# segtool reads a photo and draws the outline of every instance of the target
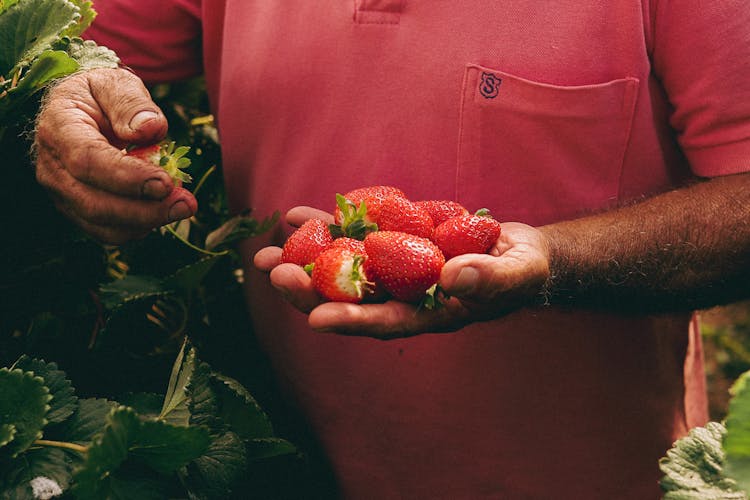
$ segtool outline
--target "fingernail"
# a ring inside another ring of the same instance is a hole
[[[168,194],[167,187],[161,179],[157,178],[151,178],[144,182],[142,189],[142,194],[145,198],[156,199],[162,199]]]
[[[173,222],[187,218],[191,216],[192,212],[188,205],[185,201],[180,200],[174,203],[170,209],[168,215],[170,222]]]
[[[143,124],[150,120],[157,118],[158,114],[152,111],[141,111],[134,115],[129,124],[129,126],[132,130],[136,130],[140,128]]]
[[[455,294],[464,294],[472,292],[475,288],[479,279],[479,271],[473,267],[463,267],[459,272],[454,282],[450,287],[450,293]]]

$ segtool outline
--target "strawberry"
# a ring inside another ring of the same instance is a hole
[[[282,263],[293,263],[304,267],[314,262],[318,255],[328,247],[334,240],[325,222],[318,219],[309,219],[292,233],[283,246],[281,260]]]
[[[352,251],[361,255],[365,255],[366,253],[363,241],[357,239],[346,237],[341,237],[333,240],[333,242],[328,245],[326,249],[339,248],[346,248]]]
[[[313,287],[325,298],[332,301],[356,303],[361,302],[370,289],[370,284],[367,280],[363,264],[366,260],[365,256],[356,253],[344,247],[326,249],[315,259],[311,276]]]
[[[430,215],[436,227],[449,218],[456,216],[469,214],[468,210],[458,202],[449,200],[423,200],[414,202],[417,205],[425,209]]]
[[[432,239],[441,250],[447,259],[466,253],[487,253],[500,236],[501,230],[500,222],[490,216],[484,208],[473,215],[463,215],[450,218],[436,227],[433,233]]]
[[[377,185],[355,189],[343,195],[337,195],[337,205],[334,211],[335,224],[340,225],[344,234],[363,240],[366,233],[375,230],[379,215],[382,202],[385,198],[392,196],[406,197],[403,191],[397,188],[390,186]],[[355,230],[346,230],[351,226]],[[364,225],[364,229],[359,228]]]
[[[445,260],[439,248],[428,239],[406,233],[389,231],[379,231],[368,234],[364,241],[367,257],[365,265],[368,276],[371,280],[382,285],[395,299],[406,302],[417,303],[423,299],[428,289],[435,285],[438,279]]]
[[[357,207],[363,202],[367,205],[367,210],[368,222],[376,222],[379,214],[379,209],[380,205],[385,198],[392,196],[406,197],[404,193],[401,189],[391,186],[379,185],[353,189],[342,196]],[[338,206],[334,213],[335,222],[340,225],[343,215]]]
[[[403,232],[426,238],[430,237],[434,227],[432,218],[425,209],[403,197],[391,196],[383,200],[380,207],[379,217],[377,221],[378,229],[384,231],[394,231]]]
[[[192,181],[192,177],[182,170],[188,167],[191,163],[190,159],[185,156],[190,149],[188,146],[176,146],[174,141],[165,143],[155,144],[146,146],[133,148],[126,152],[127,155],[139,158],[152,164],[160,166],[165,169],[177,186]]]

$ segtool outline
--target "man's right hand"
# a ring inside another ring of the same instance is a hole
[[[189,191],[175,186],[164,170],[141,159],[127,156],[122,149],[128,145],[146,145],[163,140],[167,130],[167,121],[138,77],[124,69],[99,69],[71,75],[50,89],[37,121],[35,143],[37,180],[51,195],[58,209],[90,235],[105,243],[120,244],[142,237],[156,227],[192,216],[197,208],[197,202]]]

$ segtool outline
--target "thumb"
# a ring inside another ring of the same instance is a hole
[[[153,101],[148,90],[143,83],[141,79],[131,72],[124,69],[110,69],[89,72],[89,82],[92,95],[100,106],[102,112],[106,117],[110,127],[109,131],[115,141],[124,144],[148,144],[160,141],[166,136],[168,126],[166,118],[160,109]]]
[[[488,255],[468,254],[448,260],[441,271],[440,284],[448,295],[474,302],[485,302],[490,300],[498,293],[507,287],[507,278],[496,267],[496,258]]]

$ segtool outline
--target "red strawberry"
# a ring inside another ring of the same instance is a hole
[[[333,239],[327,225],[324,221],[317,219],[310,219],[304,223],[297,230],[292,233],[283,246],[281,260],[282,263],[293,263],[301,266],[305,266],[314,262],[318,255],[328,247],[332,243]]]
[[[380,210],[380,206],[385,198],[392,196],[406,197],[403,191],[395,187],[378,185],[353,189],[342,196],[351,203],[357,209],[364,201],[366,208],[365,222],[369,223],[377,223]],[[341,224],[344,222],[344,215],[338,203],[334,213],[335,224]]]
[[[435,285],[438,279],[445,260],[438,247],[428,239],[405,233],[386,231],[371,232],[365,239],[365,246],[367,253],[366,270],[371,280],[382,285],[392,296],[398,300],[415,303],[423,299],[428,289]]]
[[[363,241],[357,239],[346,237],[341,237],[333,240],[333,242],[325,249],[340,248],[345,248],[350,250],[358,254],[362,255],[366,255],[366,253]]]
[[[161,157],[161,144],[153,144],[148,146],[138,147],[127,151],[127,155],[137,157],[146,161],[154,165],[159,165]]]
[[[421,200],[413,203],[423,208],[429,213],[436,227],[446,220],[452,217],[462,215],[468,215],[469,211],[458,202],[449,200]]]
[[[325,298],[332,301],[357,303],[361,302],[369,290],[369,284],[363,265],[366,259],[363,255],[358,254],[344,247],[331,248],[321,253],[315,260],[312,271],[312,285]]]
[[[380,209],[379,217],[377,220],[378,230],[385,231],[395,231],[407,233],[426,238],[430,237],[434,228],[433,221],[427,210],[410,201],[405,198],[393,196],[383,200]]]
[[[501,232],[501,226],[499,222],[487,214],[483,209],[476,214],[459,216],[451,218],[436,227],[433,233],[432,239],[441,250],[447,259],[466,253],[487,253],[492,246],[497,240]]]
[[[185,156],[190,149],[186,146],[177,147],[173,141],[168,143],[154,144],[147,146],[134,148],[125,153],[129,156],[137,157],[157,166],[164,168],[177,185],[185,183],[191,182],[192,178],[189,174],[182,170],[188,167],[191,163],[190,159]]]

